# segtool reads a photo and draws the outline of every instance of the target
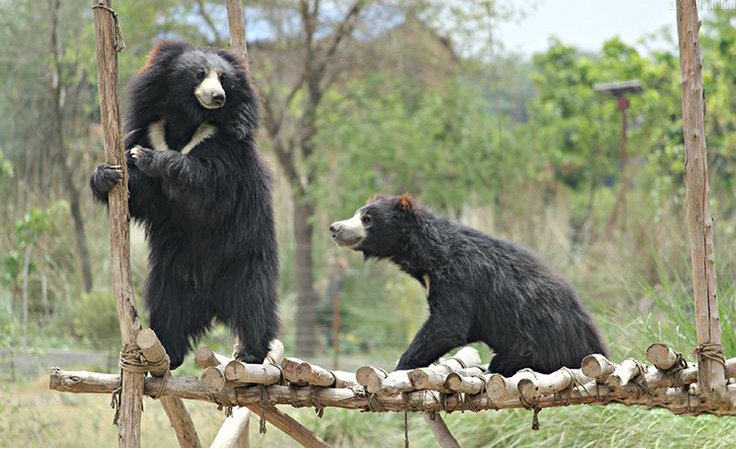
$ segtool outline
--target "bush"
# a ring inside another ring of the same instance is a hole
[[[119,343],[119,327],[117,319],[115,300],[109,292],[94,291],[81,295],[74,305],[73,329],[76,336],[88,342],[91,346],[102,349],[107,349]]]

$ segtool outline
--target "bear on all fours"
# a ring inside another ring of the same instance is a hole
[[[465,226],[452,222],[416,205],[411,197],[405,195],[400,197],[376,197],[349,219],[333,223],[330,228],[333,238],[338,245],[363,253],[366,259],[387,259],[398,265],[400,269],[419,281],[426,290],[430,315],[398,362],[397,369],[410,369],[427,366],[455,347],[480,340],[495,352],[487,371],[510,376],[525,367],[543,373],[550,373],[562,367],[577,368],[584,356],[594,353],[606,354],[607,350],[592,320],[583,308],[572,287],[529,251],[515,244],[497,239]]]
[[[236,359],[261,364],[278,329],[277,283],[280,272],[272,207],[271,172],[255,149],[255,136],[258,119],[258,99],[247,74],[245,62],[228,52],[198,48],[182,42],[160,41],[152,50],[143,69],[132,79],[129,89],[125,144],[129,177],[129,209],[133,218],[144,226],[149,247],[149,273],[145,286],[144,300],[150,315],[150,325],[166,348],[173,369],[179,366],[192,346],[215,320],[229,325],[241,343]],[[108,192],[123,178],[120,168],[102,163],[93,173],[90,182],[95,199],[106,204]]]

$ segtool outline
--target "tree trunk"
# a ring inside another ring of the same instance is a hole
[[[295,265],[295,281],[297,293],[297,310],[296,351],[297,355],[306,357],[315,355],[318,346],[316,324],[317,295],[314,289],[314,273],[312,255],[313,227],[310,220],[314,214],[314,207],[307,199],[295,197],[293,214],[294,220],[294,236],[296,248]]]
[[[23,344],[24,349],[28,347],[28,327],[29,305],[29,285],[30,263],[33,248],[32,243],[28,242],[25,249],[23,263],[22,280],[23,278],[22,291],[22,322]]]
[[[65,171],[65,176],[67,176],[66,187],[67,196],[70,206],[70,210],[74,226],[75,241],[77,248],[81,268],[84,291],[88,293],[92,290],[93,284],[93,278],[84,222],[80,205],[80,192],[73,184],[70,177],[66,175],[69,166],[64,161]],[[61,152],[65,152],[62,143]]]
[[[66,150],[63,133],[63,114],[61,102],[61,61],[60,48],[58,40],[58,20],[60,5],[60,0],[51,0],[51,32],[49,44],[49,51],[52,57],[52,69],[50,85],[53,141],[54,160],[60,166],[64,180],[64,187],[74,224],[75,241],[80,262],[83,282],[83,287],[85,292],[91,291],[93,284],[93,280],[84,224],[80,206],[80,192],[74,185],[73,174],[66,159]]]

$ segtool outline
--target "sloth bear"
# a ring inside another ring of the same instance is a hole
[[[410,196],[388,198],[376,197],[349,219],[332,223],[330,230],[334,241],[340,246],[362,252],[365,258],[388,259],[424,286],[431,314],[398,362],[397,369],[409,369],[427,366],[455,347],[477,341],[486,343],[495,352],[487,371],[509,376],[526,367],[542,373],[549,373],[562,367],[577,368],[584,356],[593,353],[607,354],[606,348],[593,322],[581,305],[571,286],[542,263],[535,255],[518,245],[493,238],[478,231],[450,221],[416,205]]]
[[[160,41],[153,48],[144,67],[132,80],[129,87],[129,104],[125,125],[125,144],[129,177],[129,209],[133,218],[144,226],[150,250],[150,270],[145,287],[145,303],[150,313],[150,325],[167,349],[172,370],[181,364],[186,354],[214,320],[227,324],[239,338],[240,348],[235,358],[248,363],[262,363],[278,330],[277,293],[279,265],[272,207],[271,171],[256,151],[254,142],[258,119],[258,99],[242,60],[227,52],[200,48],[178,41]],[[101,163],[91,176],[90,185],[95,198],[105,204],[108,193],[122,178],[121,168]]]

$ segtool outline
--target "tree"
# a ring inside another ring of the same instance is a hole
[[[325,25],[324,6],[318,1],[301,0],[297,12],[301,23],[298,48],[303,58],[303,66],[297,80],[285,96],[281,96],[275,86],[261,83],[264,100],[265,125],[272,144],[272,148],[289,183],[293,200],[293,231],[296,248],[295,263],[295,282],[297,293],[297,353],[306,356],[314,355],[317,347],[316,322],[317,295],[314,288],[314,275],[312,242],[314,232],[312,218],[316,209],[308,194],[309,188],[314,184],[318,174],[308,161],[315,153],[314,138],[317,132],[317,113],[325,94],[335,79],[337,72],[329,70],[338,53],[352,34],[367,1],[357,0],[348,6],[341,19],[332,25],[329,36],[317,38],[317,34]],[[292,108],[292,103],[304,87],[301,107]]]
[[[257,48],[251,52],[258,76],[261,90],[264,98],[265,126],[274,153],[291,189],[293,204],[293,228],[295,247],[295,283],[297,294],[297,352],[306,356],[314,354],[316,347],[316,311],[318,299],[314,286],[315,277],[313,240],[316,203],[312,191],[319,182],[317,156],[325,154],[326,148],[319,146],[316,139],[322,129],[319,122],[326,95],[334,89],[341,74],[348,72],[353,75],[362,71],[374,71],[388,58],[374,44],[383,36],[400,25],[415,21],[428,30],[437,29],[429,37],[445,47],[451,47],[451,41],[442,28],[447,22],[433,20],[438,12],[444,12],[448,20],[455,19],[459,30],[465,31],[490,17],[495,17],[495,3],[480,2],[471,6],[461,2],[414,1],[401,3],[361,0],[325,4],[317,0],[300,0],[294,10],[292,2],[277,2],[264,13],[277,35],[273,43],[275,54],[269,62],[273,73],[268,73],[259,57]],[[353,37],[357,29],[362,37],[356,41]],[[345,51],[349,44],[352,51],[349,56]],[[450,60],[448,66],[457,62]]]
[[[50,72],[48,89],[49,89],[51,112],[51,133],[54,159],[61,171],[63,185],[69,206],[74,227],[74,233],[81,269],[84,292],[88,293],[93,289],[93,278],[84,221],[81,209],[80,191],[75,185],[73,173],[68,161],[68,151],[64,136],[64,116],[63,112],[64,90],[62,64],[62,44],[59,40],[59,17],[61,6],[60,0],[49,0],[50,34],[49,40]],[[86,81],[83,77],[76,82],[80,83],[79,87]]]

